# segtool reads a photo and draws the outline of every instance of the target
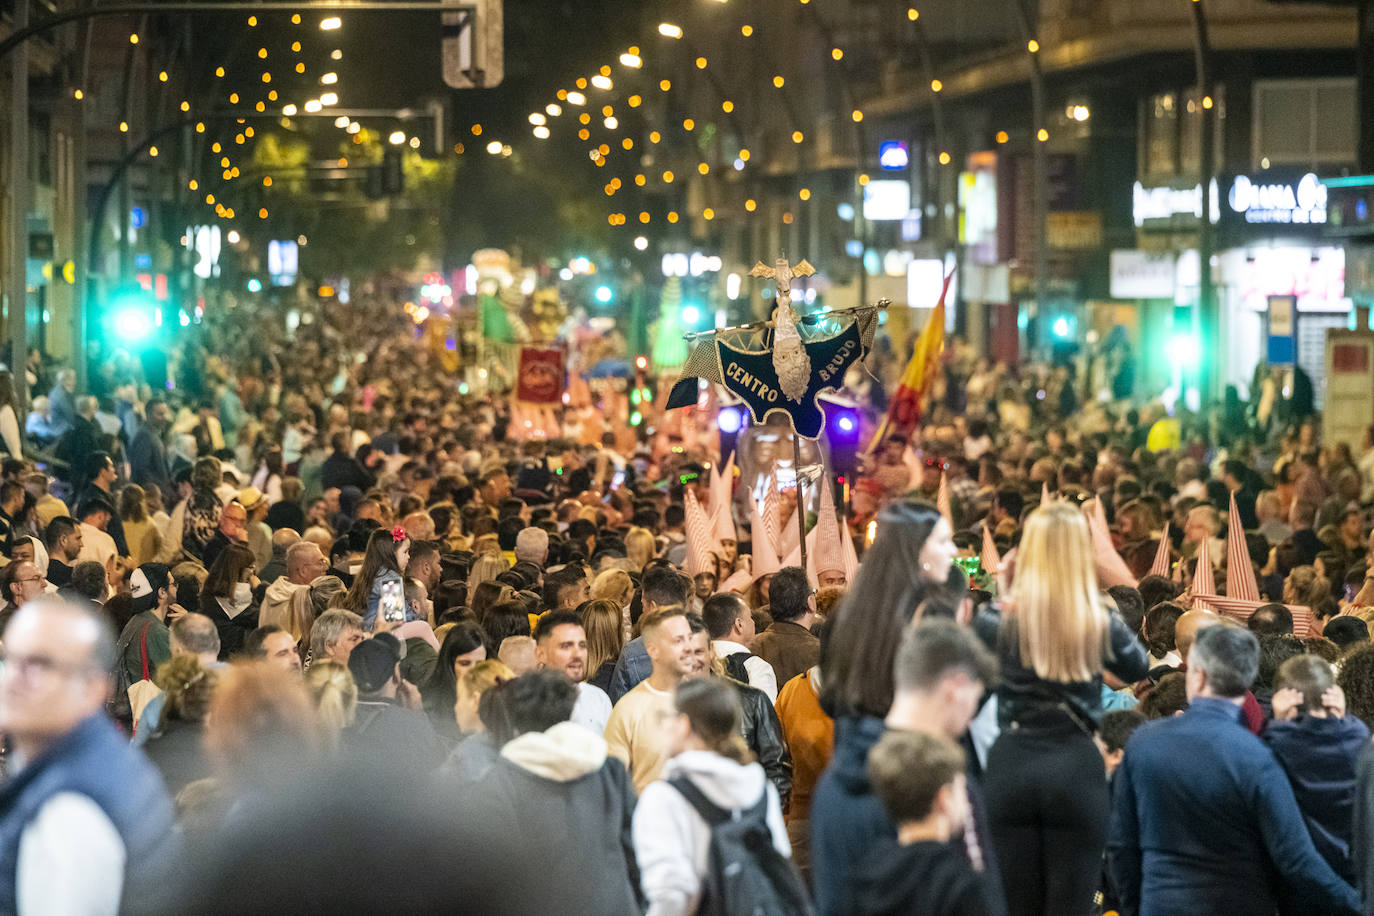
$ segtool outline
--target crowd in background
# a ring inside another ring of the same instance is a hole
[[[278,340],[211,324],[161,366],[118,352],[92,366],[89,395],[36,355],[24,372],[32,408],[20,425],[10,375],[0,373],[0,540],[1,714],[7,776],[0,788],[0,911],[319,911],[432,906],[448,899],[486,912],[685,913],[1241,913],[1374,911],[1371,726],[1374,722],[1374,537],[1374,429],[1358,449],[1324,440],[1313,407],[1275,376],[1259,377],[1250,409],[1235,396],[1199,415],[1082,396],[1062,369],[990,366],[953,345],[923,424],[879,443],[850,487],[802,506],[817,535],[804,564],[784,542],[795,489],[754,497],[723,458],[688,443],[620,450],[617,435],[526,439],[503,400],[464,394],[427,343],[354,307]]]

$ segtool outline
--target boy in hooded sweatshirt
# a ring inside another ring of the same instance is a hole
[[[859,865],[854,911],[862,916],[981,916],[1002,911],[1001,901],[989,896],[986,882],[953,839],[958,836],[969,814],[964,772],[967,760],[962,749],[945,739],[919,731],[888,731],[870,751],[867,766],[871,786],[898,827],[898,846],[885,848]]]
[[[1351,844],[1357,793],[1357,766],[1360,754],[1370,744],[1370,730],[1359,718],[1345,713],[1345,695],[1336,682],[1334,669],[1326,660],[1307,653],[1286,660],[1276,674],[1272,716],[1260,736],[1285,770],[1315,848],[1336,873],[1352,884],[1356,875],[1351,860]]]

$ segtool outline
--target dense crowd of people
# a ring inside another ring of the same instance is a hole
[[[764,469],[763,489],[695,442],[628,444],[621,435],[530,437],[502,399],[465,394],[426,344],[356,309],[284,339],[205,326],[205,343],[172,354],[167,395],[149,388],[148,365],[117,353],[91,371],[91,393],[78,396],[74,373],[25,367],[32,408],[20,430],[10,376],[0,372],[0,545],[2,782],[0,792],[0,912],[343,912],[452,905],[492,913],[1124,914],[1374,912],[1374,584],[1374,429],[1359,451],[1322,440],[1319,420],[1270,403],[1262,417],[1231,404],[1202,417],[1076,402],[1061,373],[990,366],[952,351],[924,424],[882,441],[845,490],[824,474],[803,489],[804,561],[795,489]]]

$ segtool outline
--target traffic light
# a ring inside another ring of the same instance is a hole
[[[382,166],[382,190],[384,195],[392,196],[401,194],[404,190],[404,178],[402,154],[400,149],[388,147],[384,152]]]
[[[141,289],[136,288],[125,290],[115,294],[106,304],[106,319],[108,330],[116,337],[128,344],[140,343],[153,334],[156,324],[155,313],[158,305],[151,296]]]

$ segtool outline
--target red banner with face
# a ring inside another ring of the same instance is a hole
[[[520,354],[516,396],[519,401],[534,404],[552,405],[560,403],[565,388],[566,376],[564,365],[564,354],[561,348],[522,347]]]

